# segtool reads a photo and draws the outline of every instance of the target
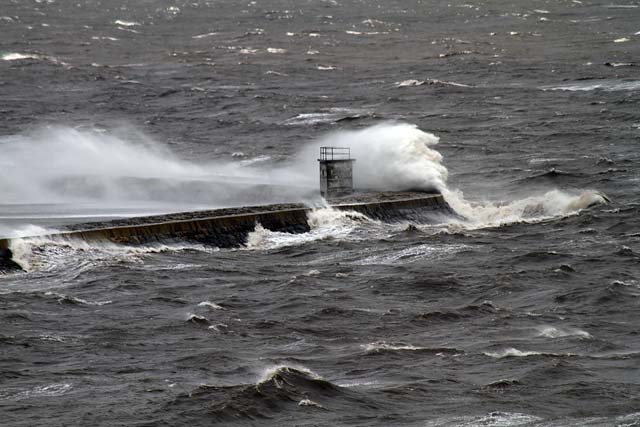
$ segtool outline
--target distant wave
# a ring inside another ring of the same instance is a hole
[[[597,82],[587,81],[582,81],[570,84],[554,86],[544,86],[539,89],[547,91],[569,91],[574,92],[599,90],[608,91],[631,91],[640,89],[640,80],[598,80]]]
[[[448,348],[444,347],[440,348],[423,347],[402,343],[390,343],[383,341],[375,342],[361,345],[366,354],[378,354],[400,352],[404,352],[427,353],[436,355],[455,354],[461,354],[465,352],[452,348]]]
[[[522,351],[511,347],[495,352],[485,352],[484,354],[490,357],[499,359],[513,357],[533,357],[537,356],[546,357],[564,357],[575,356],[574,354],[568,353],[563,354],[557,353],[546,352],[530,351]]]
[[[576,337],[587,339],[591,339],[593,337],[589,333],[583,330],[572,328],[560,328],[552,326],[541,326],[537,328],[539,332],[540,336],[551,338]]]

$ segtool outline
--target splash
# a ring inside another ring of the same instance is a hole
[[[261,224],[257,224],[253,232],[249,233],[247,240],[246,249],[254,250],[258,249],[262,250],[277,249],[283,247],[300,245],[308,242],[326,239],[336,239],[355,238],[352,234],[356,229],[364,223],[377,224],[377,222],[358,212],[337,210],[332,208],[327,207],[311,210],[307,215],[307,221],[310,227],[310,231],[306,233],[296,234],[272,231],[264,228]]]
[[[357,160],[354,169],[354,187],[361,190],[392,191],[414,190],[425,191],[441,191],[445,189],[448,172],[442,161],[442,155],[432,148],[439,142],[439,138],[432,134],[422,131],[416,125],[401,123],[384,123],[359,130],[343,131],[331,133],[307,146],[297,158],[308,169],[317,157],[319,147],[324,146],[350,147],[352,156]],[[313,171],[318,168],[314,164]]]
[[[534,195],[517,200],[501,202],[478,202],[466,201],[461,191],[445,189],[443,195],[447,201],[456,212],[466,219],[462,222],[454,221],[457,225],[461,225],[467,228],[475,228],[492,227],[526,221],[533,222],[551,218],[573,214],[595,205],[608,203],[608,198],[599,192],[589,190],[576,193],[567,192],[554,189],[540,195]]]
[[[10,239],[10,248],[13,253],[12,259],[17,263],[27,272],[45,272],[57,270],[70,273],[84,271],[106,262],[124,262],[133,263],[138,262],[139,257],[153,253],[185,251],[185,250],[211,253],[217,251],[217,248],[196,244],[163,244],[159,243],[140,246],[130,246],[107,242],[89,242],[78,239],[69,239],[62,237],[48,237],[52,230],[33,227],[41,231],[42,236],[19,238]]]

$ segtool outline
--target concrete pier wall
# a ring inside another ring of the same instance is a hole
[[[248,208],[232,208],[201,212],[193,212],[150,217],[132,218],[99,223],[91,223],[76,225],[73,230],[38,237],[55,240],[79,239],[89,242],[107,241],[122,244],[135,245],[162,242],[197,242],[222,248],[235,247],[245,244],[248,233],[254,230],[257,223],[270,230],[293,233],[302,233],[310,230],[307,215],[311,208],[298,204],[293,205],[270,205]],[[356,211],[374,219],[390,222],[404,220],[427,221],[435,216],[456,215],[440,194],[412,193],[380,193],[373,196],[360,196],[332,202],[333,209]],[[0,239],[0,269],[2,269],[2,259],[10,258],[11,239]]]

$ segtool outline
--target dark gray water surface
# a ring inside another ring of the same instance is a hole
[[[410,123],[441,138],[438,149],[449,172],[448,187],[481,204],[468,213],[470,224],[385,224],[321,213],[318,227],[298,237],[258,231],[245,249],[223,250],[180,242],[145,248],[14,241],[15,249],[29,271],[0,276],[0,424],[4,426],[198,426],[202,425],[319,426],[640,426],[640,199],[638,194],[640,127],[640,3],[633,1],[245,1],[1,0],[0,7],[0,229],[8,236],[20,224],[52,225],[87,218],[208,208],[219,204],[208,185],[187,185],[181,169],[182,182],[130,179],[131,167],[115,185],[74,153],[94,135],[102,141],[150,140],[174,153],[171,162],[154,166],[118,146],[97,156],[114,167],[139,160],[141,170],[153,166],[157,177],[177,162],[265,165],[275,171],[310,141],[334,131],[360,129],[388,122]],[[612,203],[536,216],[504,213],[515,199],[552,208],[587,190],[607,194]],[[60,181],[41,174],[45,159],[57,164]],[[111,197],[126,190],[129,200]]]

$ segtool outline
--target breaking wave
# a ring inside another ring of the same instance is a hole
[[[4,206],[23,206],[15,218],[7,217],[0,218],[0,231],[7,236],[42,235],[42,231],[15,224],[31,209],[32,217],[54,218],[63,216],[67,222],[79,217],[129,216],[203,209],[224,206],[252,205],[290,201],[304,202],[311,206],[328,206],[317,194],[317,154],[320,146],[349,147],[356,162],[353,185],[359,190],[388,191],[439,191],[460,217],[448,219],[448,224],[456,227],[477,228],[569,215],[593,205],[607,203],[606,196],[595,191],[569,192],[552,189],[541,195],[533,195],[517,200],[498,202],[470,201],[447,184],[448,174],[441,154],[433,148],[440,142],[438,137],[407,123],[384,123],[357,130],[334,132],[307,144],[287,163],[276,164],[272,160],[248,163],[241,160],[215,161],[200,163],[179,159],[174,153],[137,131],[130,129],[118,129],[111,132],[54,127],[27,134],[0,138],[1,151],[0,166],[5,173],[0,185],[0,195]],[[272,232],[258,225],[248,238],[247,249],[269,249],[327,238],[347,238],[361,225],[375,223],[363,215],[327,209],[317,209],[309,215],[310,232],[300,235]],[[28,266],[32,264],[21,249],[13,247],[14,254]],[[77,243],[64,242],[73,249]],[[107,245],[97,250],[112,250]],[[167,249],[163,246],[151,250]]]
[[[261,225],[257,224],[254,231],[250,233],[247,238],[246,249],[276,249],[281,247],[298,245],[313,241],[327,239],[342,239],[351,237],[357,238],[351,234],[363,223],[375,224],[375,221],[360,213],[352,211],[343,211],[328,207],[326,208],[314,209],[307,214],[307,221],[310,228],[309,232],[300,234],[294,234],[283,232],[272,231],[265,228]]]
[[[206,252],[216,251],[217,248],[196,244],[164,244],[160,243],[137,246],[130,246],[107,242],[89,242],[78,239],[52,238],[54,237],[35,237],[15,238],[10,240],[10,248],[13,254],[12,258],[17,263],[27,272],[60,270],[64,270],[70,274],[90,269],[101,263],[122,261],[138,263],[138,257],[151,253],[191,250]],[[35,227],[34,230],[41,230],[45,236],[53,231]]]
[[[185,412],[198,411],[205,404],[208,409],[208,415],[213,422],[228,422],[232,421],[266,419],[279,412],[301,408],[308,410],[331,410],[343,406],[347,407],[353,403],[355,394],[324,379],[303,366],[287,365],[277,365],[266,369],[256,383],[232,385],[226,386],[202,385],[190,393],[178,396],[171,405],[179,407]]]

